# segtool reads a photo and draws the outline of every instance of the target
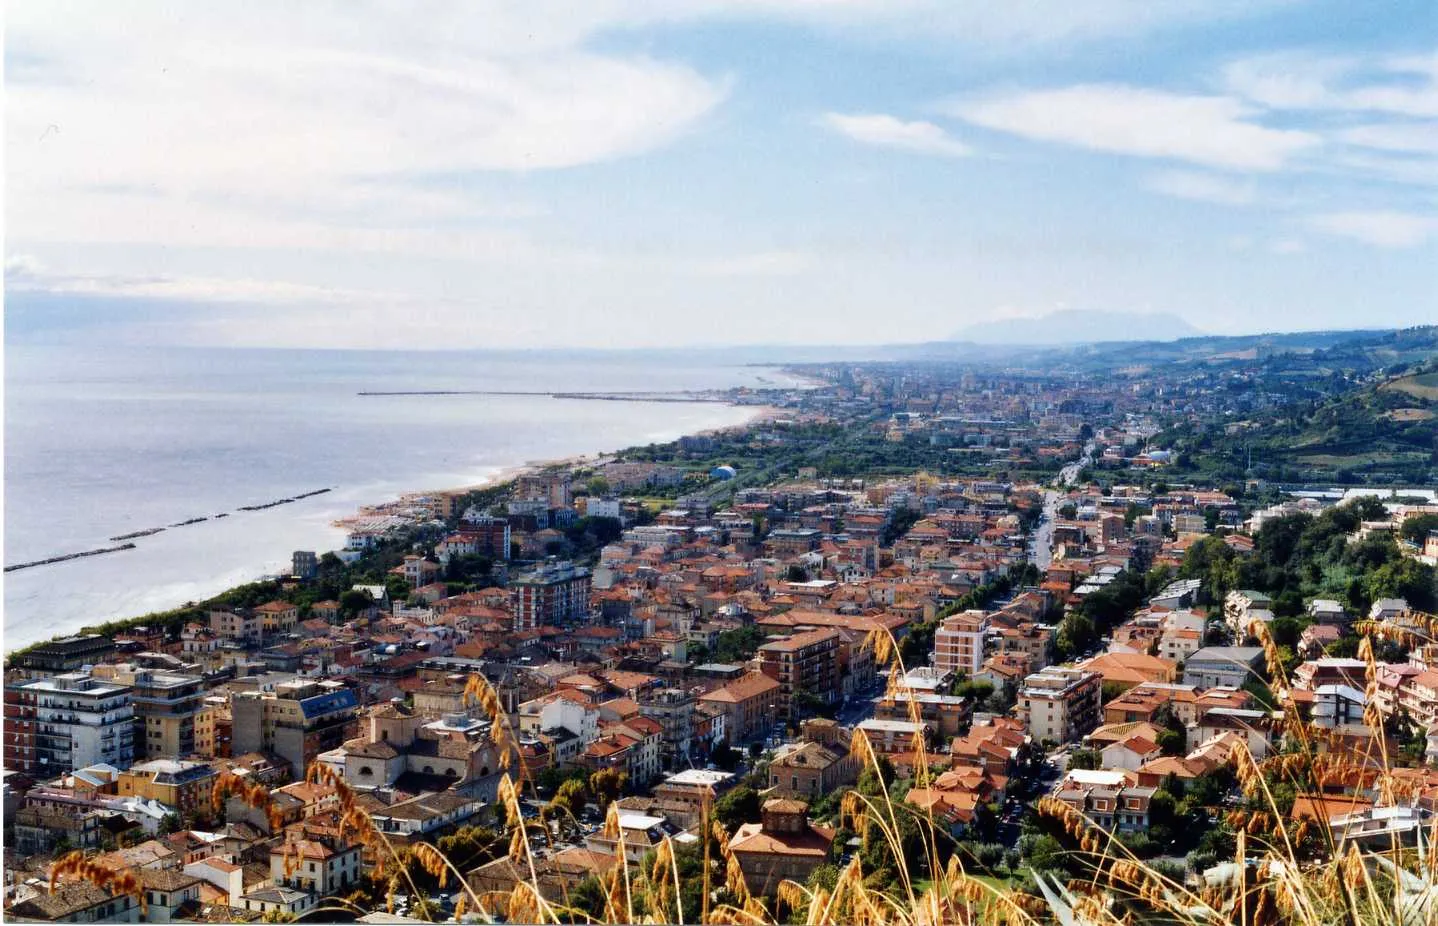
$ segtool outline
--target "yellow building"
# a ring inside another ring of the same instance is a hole
[[[118,795],[122,797],[133,796],[147,800],[153,800],[172,808],[182,816],[208,804],[217,772],[207,763],[160,759],[135,764],[128,770],[121,772],[117,778]]]

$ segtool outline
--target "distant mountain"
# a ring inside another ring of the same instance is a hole
[[[1055,345],[1123,341],[1171,341],[1187,337],[1200,336],[1205,334],[1177,315],[1074,310],[1064,310],[1033,318],[1005,319],[975,323],[955,333],[952,340],[988,344]]]

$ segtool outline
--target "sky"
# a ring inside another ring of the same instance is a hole
[[[6,4],[5,282],[8,341],[369,348],[568,347],[893,343],[944,340],[974,324],[1071,310],[1171,314],[1210,334],[1438,323],[1438,3],[1404,0],[1026,0],[585,0],[229,3],[15,0]]]

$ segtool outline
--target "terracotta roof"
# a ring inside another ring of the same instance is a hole
[[[760,823],[742,824],[732,838],[729,845],[731,852],[742,853],[815,857],[826,858],[834,836],[834,829],[810,823],[807,828],[797,833],[785,833],[765,832]]]
[[[702,695],[700,700],[736,703],[773,691],[777,691],[781,688],[777,681],[761,673],[751,672],[728,684]]]

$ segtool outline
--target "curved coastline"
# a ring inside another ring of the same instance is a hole
[[[414,494],[430,494],[436,491],[464,492],[504,485],[525,474],[563,465],[597,463],[611,455],[615,450],[592,449],[586,452],[548,458],[531,458],[525,462],[497,468],[485,467],[485,474],[476,479],[461,478],[447,482],[449,488],[414,492],[398,491],[391,498]],[[192,587],[185,597],[163,602],[157,601],[144,608],[112,616],[96,615],[87,619],[87,626],[98,620],[140,624],[182,606],[185,602],[209,597],[208,583],[200,583],[200,587]],[[736,421],[708,426],[695,422],[681,426],[672,432],[671,440],[684,435],[704,434],[747,427],[774,413],[773,407],[744,404],[730,400],[721,403],[745,413]],[[304,493],[261,506],[244,506],[232,512],[222,512],[206,517],[199,517],[180,522],[172,527],[223,519],[244,510],[264,510],[332,491],[327,488]],[[6,645],[6,654],[50,638],[75,632],[77,628],[64,630],[53,626],[45,637],[39,640],[26,634],[18,646]],[[229,578],[213,588],[213,594],[221,594],[239,584],[232,573]],[[33,565],[78,558],[73,553],[64,557],[37,561]],[[252,574],[255,580],[264,579],[263,566],[257,566]],[[341,527],[345,518],[329,521],[330,530]],[[637,446],[636,438],[630,437],[620,447]],[[17,568],[24,568],[33,564],[17,564]],[[445,483],[425,481],[432,486]],[[419,478],[410,483],[424,484]],[[128,543],[125,549],[135,546]]]

